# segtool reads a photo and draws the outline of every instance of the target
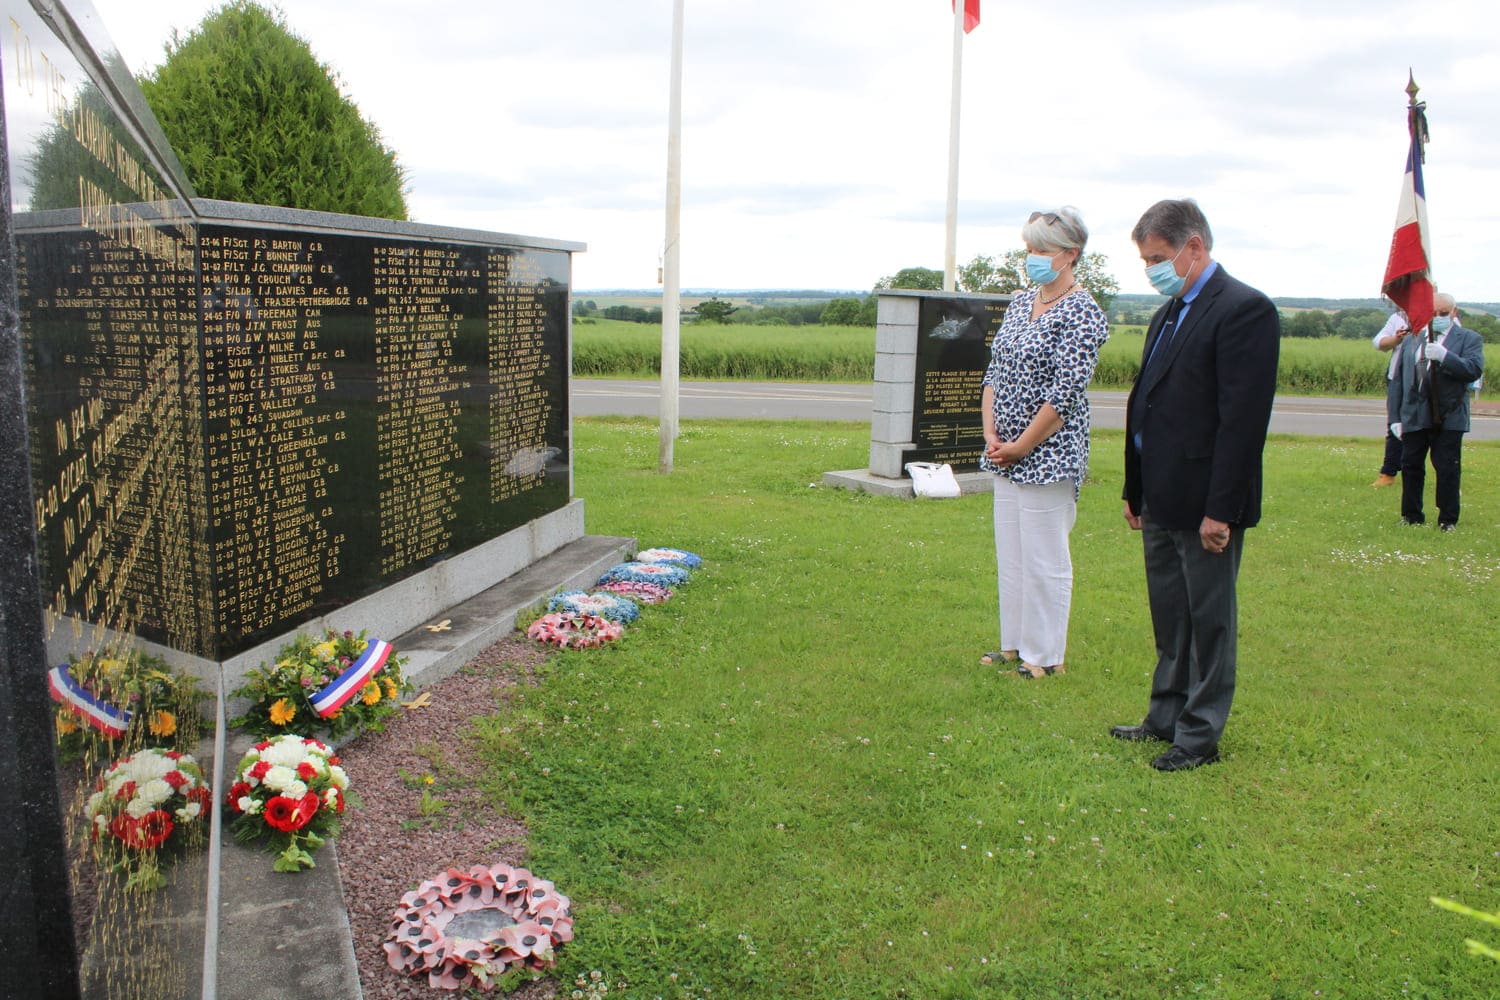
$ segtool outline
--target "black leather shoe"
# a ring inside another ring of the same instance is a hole
[[[1133,742],[1158,741],[1172,743],[1173,737],[1150,729],[1143,725],[1117,725],[1110,728],[1110,735],[1115,738]]]
[[[1170,772],[1188,770],[1209,764],[1217,763],[1220,759],[1216,748],[1203,754],[1195,754],[1175,745],[1166,752],[1152,761],[1151,766],[1159,771]]]

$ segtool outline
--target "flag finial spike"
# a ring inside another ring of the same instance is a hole
[[[1416,96],[1420,89],[1415,82],[1411,68],[1409,68],[1409,81],[1405,89],[1409,96],[1409,106],[1416,106],[1418,102]]]

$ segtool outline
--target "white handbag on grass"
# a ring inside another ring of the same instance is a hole
[[[946,463],[908,462],[905,468],[913,483],[914,492],[918,496],[945,498],[959,497],[960,489],[950,465]]]

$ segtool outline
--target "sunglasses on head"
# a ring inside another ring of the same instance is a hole
[[[1028,224],[1037,221],[1039,218],[1049,225],[1056,224],[1061,217],[1056,213],[1049,212],[1033,211],[1028,219]]]

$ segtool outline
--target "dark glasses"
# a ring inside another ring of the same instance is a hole
[[[1049,225],[1057,224],[1060,217],[1057,213],[1033,211],[1027,220],[1028,224],[1041,219]]]

